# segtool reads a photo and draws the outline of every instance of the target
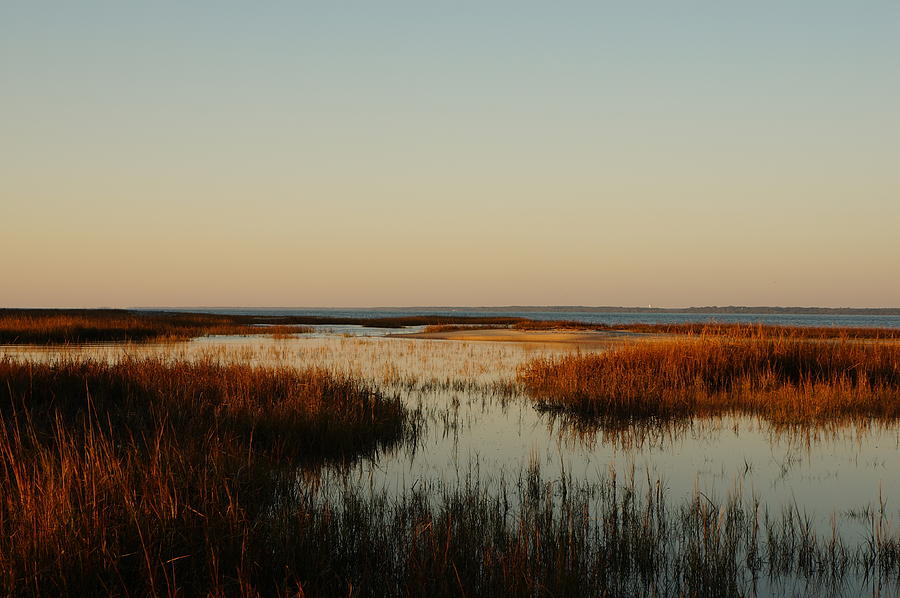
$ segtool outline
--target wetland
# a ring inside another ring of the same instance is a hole
[[[56,333],[57,342],[7,344],[0,348],[0,486],[0,588],[9,595],[218,595],[395,596],[399,595],[632,596],[894,595],[900,579],[900,437],[896,406],[900,400],[900,348],[890,327],[878,333],[834,329],[830,334],[785,328],[657,330],[613,326],[571,331],[572,326],[434,318],[397,322],[245,320],[225,322],[237,330],[209,329],[209,320],[180,336],[148,334],[142,342],[71,342],[71,332]],[[467,326],[531,333],[527,338],[459,338],[459,330],[426,332],[425,326]]]

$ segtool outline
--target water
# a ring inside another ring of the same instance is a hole
[[[545,311],[525,309],[511,309],[424,307],[425,308],[317,309],[204,308],[176,309],[171,311],[187,311],[209,313],[271,316],[309,316],[343,318],[384,318],[427,315],[478,317],[521,317],[539,320],[572,320],[589,323],[618,324],[649,323],[670,324],[698,322],[753,323],[793,326],[883,327],[900,329],[900,315],[779,313],[748,313],[734,314],[712,313],[603,312],[589,311]]]

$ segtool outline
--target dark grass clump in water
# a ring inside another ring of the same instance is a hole
[[[900,344],[848,341],[823,341],[709,336],[668,341],[637,343],[599,354],[576,354],[533,360],[523,365],[518,372],[519,379],[542,407],[593,417],[687,416],[733,412],[757,414],[777,422],[794,422],[849,417],[897,418],[900,414]]]
[[[407,412],[397,398],[386,398],[356,380],[315,369],[271,368],[235,364],[223,365],[210,362],[174,362],[152,359],[128,359],[113,364],[89,360],[64,360],[53,364],[22,363],[9,359],[0,360],[0,413],[5,416],[27,414],[28,425],[37,433],[47,435],[62,424],[70,434],[95,420],[119,436],[133,437],[167,429],[195,438],[206,434],[213,428],[276,459],[289,458],[310,459],[365,453],[402,436]]]
[[[275,334],[280,335],[309,332],[311,328],[297,325],[257,326],[252,317],[195,313],[151,312],[123,310],[74,310],[2,309],[0,313],[0,344],[56,344],[97,342],[182,340],[205,335],[240,334]]]
[[[356,381],[315,370],[304,371],[147,360],[111,364],[69,361],[51,365],[6,361],[0,364],[0,595],[174,595],[175,590],[188,595],[241,593],[248,583],[266,593],[279,586],[284,574],[270,563],[274,546],[271,513],[285,499],[299,471],[375,453],[416,435],[416,423],[398,399],[384,397]]]

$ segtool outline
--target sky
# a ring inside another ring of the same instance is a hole
[[[719,305],[900,307],[900,3],[893,1],[691,2],[335,2],[58,2],[2,0],[0,9],[0,307],[146,306]]]

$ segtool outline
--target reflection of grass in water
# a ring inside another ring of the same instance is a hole
[[[864,439],[888,433],[893,437],[896,428],[894,420],[856,418],[851,420],[832,419],[812,422],[774,422],[755,415],[729,414],[710,414],[688,417],[652,417],[590,416],[558,409],[550,409],[542,412],[548,433],[566,446],[577,446],[584,450],[591,450],[601,445],[631,451],[653,449],[665,450],[687,438],[709,442],[719,438],[724,430],[736,435],[741,431],[766,433],[770,445],[778,445],[808,453],[821,451],[826,444],[854,447]]]
[[[737,412],[757,414],[777,422],[811,421],[853,416],[895,418],[900,414],[900,346],[890,343],[883,344],[848,341],[820,342],[791,339],[750,339],[711,336],[698,338],[627,345],[603,354],[577,354],[535,359],[520,368],[518,377],[544,408],[559,409],[588,416],[641,417],[665,417]]]
[[[544,414],[548,432],[564,442],[573,443],[586,449],[599,445],[616,447],[625,450],[638,450],[646,448],[671,446],[686,434],[691,433],[697,435],[710,437],[721,430],[713,426],[703,427],[709,420],[694,422],[686,418],[675,419],[669,418],[639,418],[627,419],[619,417],[590,417],[558,410],[546,410]]]
[[[159,594],[178,587],[192,595],[249,581],[271,552],[270,510],[291,497],[285,493],[296,476],[295,466],[309,467],[371,454],[416,434],[415,423],[397,398],[386,398],[359,382],[320,371],[144,360],[115,363],[65,361],[51,365],[0,360],[0,593],[5,595],[112,594]],[[276,570],[266,568],[260,588],[276,582]]]
[[[354,595],[385,596],[481,596],[586,595],[735,596],[748,594],[759,579],[775,588],[801,581],[808,589],[829,592],[850,587],[864,579],[897,580],[897,539],[886,532],[886,521],[872,517],[870,536],[858,546],[848,546],[838,532],[817,535],[808,516],[794,507],[771,515],[756,503],[730,498],[716,500],[699,493],[687,501],[672,505],[660,484],[612,477],[593,482],[575,482],[566,475],[557,480],[545,480],[534,463],[511,482],[488,483],[476,476],[463,478],[456,487],[417,486],[396,496],[335,485],[323,490],[300,490],[299,501],[284,504],[272,514],[272,549],[267,565],[284,576],[283,587],[290,589],[301,584],[307,595],[341,595],[354,588]]]

